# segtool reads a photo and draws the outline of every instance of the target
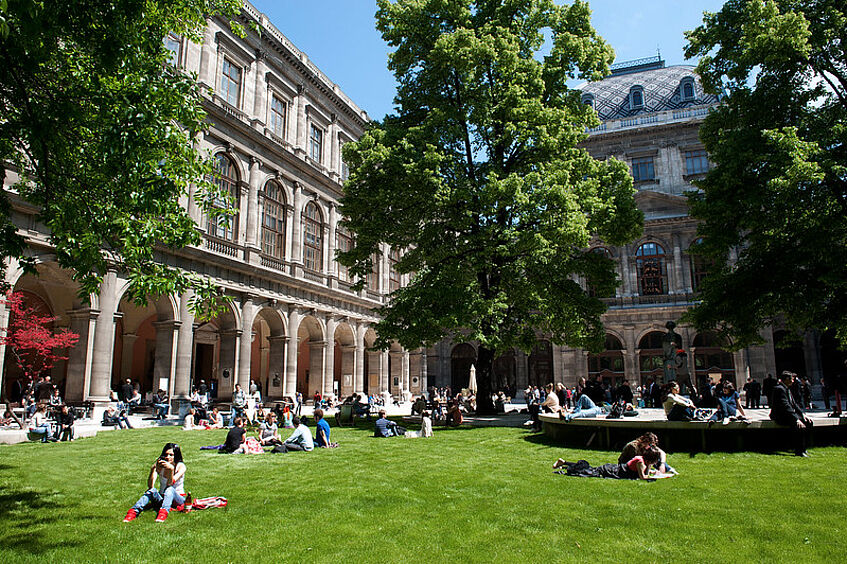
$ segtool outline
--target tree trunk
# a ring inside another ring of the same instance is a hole
[[[494,351],[481,345],[478,350],[477,361],[477,384],[478,388],[476,396],[477,413],[483,415],[490,415],[496,413],[495,407],[491,397],[493,386],[493,369]]]

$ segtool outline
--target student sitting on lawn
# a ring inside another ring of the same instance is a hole
[[[459,426],[463,423],[463,418],[458,401],[452,400],[448,403],[448,407],[446,416],[447,424],[451,426]]]
[[[557,473],[573,476],[618,479],[638,479],[645,480],[650,479],[649,468],[659,461],[660,455],[655,447],[650,446],[645,449],[642,455],[636,456],[624,464],[618,463],[609,463],[596,467],[591,467],[587,461],[581,460],[575,463],[566,461],[560,458],[553,464],[553,468],[558,470]]]
[[[276,422],[276,413],[270,412],[265,420],[261,425],[259,432],[258,439],[262,446],[268,446],[280,444],[282,443]]]
[[[166,443],[160,456],[152,466],[148,477],[147,490],[139,499],[134,506],[127,511],[124,522],[133,521],[144,510],[148,508],[158,508],[156,522],[160,523],[166,520],[171,509],[183,511],[186,504],[191,504],[190,496],[184,492],[184,480],[186,468],[179,445],[172,443]],[[159,482],[158,490],[155,486],[157,477]]]
[[[338,443],[334,443],[330,442],[330,433],[331,433],[329,425],[324,418],[324,413],[322,409],[315,409],[314,414],[316,422],[316,429],[315,442],[316,446],[323,448],[334,448],[338,446]]]
[[[307,426],[302,423],[299,416],[293,416],[293,423],[295,427],[294,432],[281,444],[274,447],[273,453],[284,453],[292,451],[304,451],[309,452],[314,450],[314,441],[311,432]]]
[[[424,410],[422,414],[421,429],[420,433],[421,437],[429,438],[433,436],[432,425],[432,421],[431,416],[429,411]]]
[[[379,418],[375,423],[375,436],[384,438],[398,436],[405,434],[405,430],[394,422],[390,420],[386,417],[386,411],[382,408],[379,412]]]
[[[220,450],[221,453],[234,454],[242,454],[247,453],[245,423],[245,419],[241,417],[236,417],[234,421],[234,426],[229,430],[223,446]]]

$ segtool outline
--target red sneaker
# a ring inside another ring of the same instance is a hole
[[[155,522],[159,523],[163,522],[167,519],[168,515],[168,511],[163,509],[159,509],[157,517],[155,521]]]
[[[136,519],[138,515],[138,513],[134,508],[130,508],[127,512],[123,522],[130,522]]]

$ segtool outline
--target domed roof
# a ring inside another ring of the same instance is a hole
[[[719,100],[717,96],[704,92],[693,66],[687,65],[664,66],[664,62],[657,59],[652,64],[616,65],[612,75],[600,81],[585,83],[577,87],[583,94],[583,101],[591,101],[601,120],[620,119],[638,115],[697,106],[718,104]],[[641,92],[640,101],[638,94],[632,95],[636,90]],[[686,82],[691,86],[686,88]]]

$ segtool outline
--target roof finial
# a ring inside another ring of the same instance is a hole
[[[659,45],[657,45],[657,56],[661,61],[661,54]]]

